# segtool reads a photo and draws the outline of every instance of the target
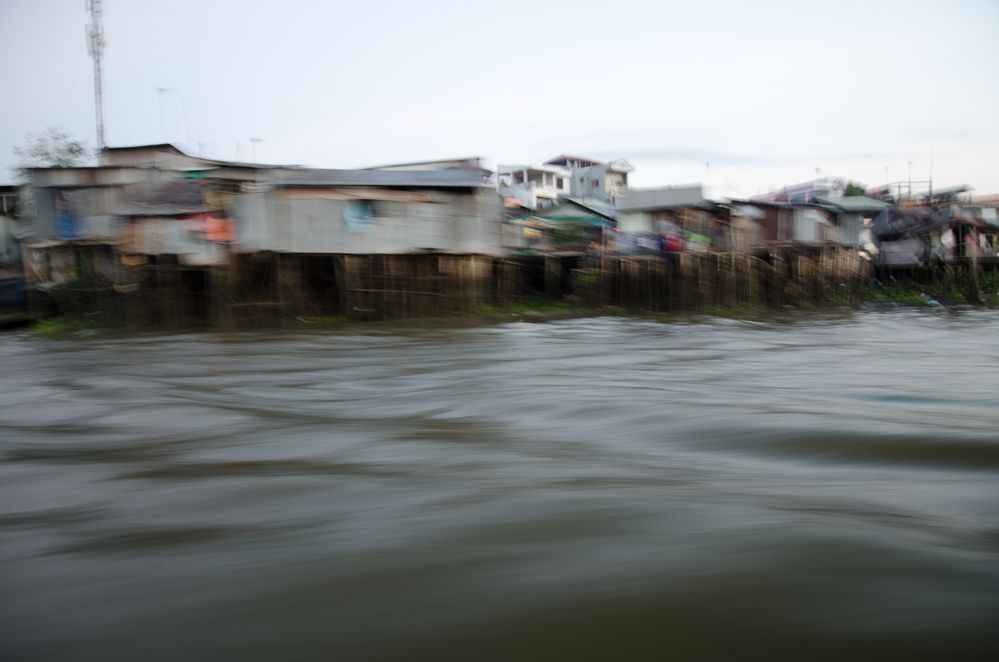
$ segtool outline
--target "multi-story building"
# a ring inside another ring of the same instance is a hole
[[[546,164],[542,165],[498,165],[498,190],[504,198],[511,198],[530,209],[539,209],[554,205],[560,196],[568,195],[572,172],[568,169],[560,166]]]
[[[565,168],[571,172],[571,182],[568,194],[579,198],[592,199],[613,204],[622,191],[628,187],[628,174],[635,169],[623,158],[605,163],[587,158],[562,154],[546,161],[544,165]]]
[[[507,198],[513,198],[528,208],[537,209],[554,205],[560,197],[571,196],[577,198],[612,204],[628,185],[627,176],[634,168],[624,159],[605,163],[584,157],[561,154],[539,165],[500,165],[498,181],[500,193]]]

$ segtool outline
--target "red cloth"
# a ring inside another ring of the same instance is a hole
[[[218,216],[210,214],[197,214],[184,217],[185,224],[189,229],[193,231],[206,233],[206,237],[209,241],[222,242],[229,242],[234,240],[234,224],[233,219]]]
[[[671,234],[666,236],[666,250],[669,252],[680,252],[684,250],[684,242],[682,238],[676,235]]]

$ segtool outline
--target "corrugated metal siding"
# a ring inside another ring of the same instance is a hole
[[[134,219],[131,223],[128,241],[122,247],[125,251],[147,255],[181,255],[181,261],[186,264],[209,265],[225,264],[227,260],[227,250],[225,246],[212,241],[208,241],[203,233],[193,231],[185,220],[172,217],[168,218],[147,217]]]
[[[629,233],[649,233],[653,231],[652,214],[648,212],[638,211],[630,212],[618,211],[618,226],[621,231]]]
[[[828,226],[828,219],[824,213],[816,209],[800,208],[794,210],[794,233],[793,237],[795,241],[810,242],[817,242],[825,240],[827,236],[825,226]]]
[[[419,249],[433,249],[451,252],[498,254],[502,252],[500,223],[501,211],[499,196],[490,190],[469,194],[439,193],[433,196],[434,201],[408,202],[377,200],[371,202],[373,211],[370,231],[351,231],[344,219],[344,208],[348,201],[321,197],[306,197],[301,190],[289,197],[279,190],[266,193],[239,195],[234,200],[233,212],[237,223],[235,251],[244,252],[269,251],[299,253],[404,253]]]
[[[860,234],[864,227],[862,215],[858,214],[838,214],[838,241],[843,244],[853,246],[859,245],[860,241]]]

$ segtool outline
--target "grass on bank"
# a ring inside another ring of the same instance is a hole
[[[896,303],[935,307],[939,305],[961,305],[971,303],[979,303],[988,306],[999,306],[999,275],[991,271],[979,272],[977,291],[972,277],[967,274],[962,274],[943,278],[933,283],[920,283],[903,279],[899,280],[873,281],[865,290],[863,300],[874,303]]]
[[[918,306],[931,306],[930,300],[937,298],[927,293],[930,298],[924,295],[924,289],[913,283],[888,282],[888,283],[875,282],[868,286],[863,296],[863,300],[869,303],[894,303]]]
[[[57,336],[95,330],[97,327],[93,320],[81,317],[61,316],[48,318],[39,320],[27,328],[29,332],[42,336]]]

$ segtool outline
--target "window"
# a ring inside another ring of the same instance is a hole
[[[597,188],[599,185],[599,181],[598,179],[595,179],[591,180],[591,187],[593,188]]]
[[[374,222],[373,205],[371,201],[365,200],[351,200],[343,203],[343,218],[348,231],[352,233],[368,233],[374,231]]]

